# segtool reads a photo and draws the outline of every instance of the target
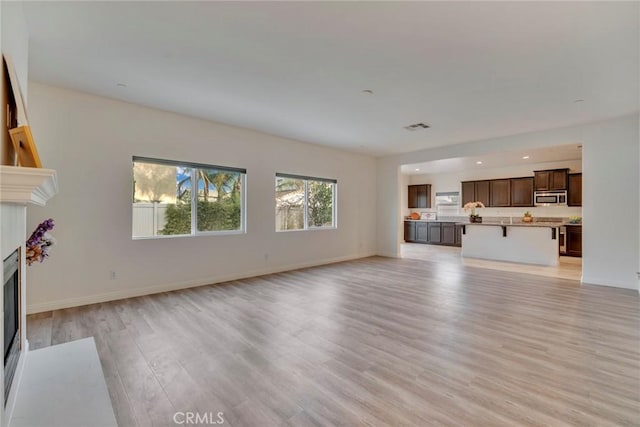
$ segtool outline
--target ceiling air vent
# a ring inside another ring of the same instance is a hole
[[[403,128],[409,131],[415,131],[423,129],[428,129],[430,126],[424,123],[418,123],[407,126],[406,126]]]

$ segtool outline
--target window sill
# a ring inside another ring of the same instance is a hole
[[[199,232],[196,234],[167,235],[147,236],[132,236],[132,240],[151,240],[179,238],[203,237],[212,236],[217,236],[238,235],[247,234],[245,230],[235,230],[231,231],[221,231]]]
[[[279,230],[276,230],[276,233],[288,233],[297,232],[316,231],[320,231],[337,230],[338,226],[334,226],[328,227],[315,227],[304,229]]]

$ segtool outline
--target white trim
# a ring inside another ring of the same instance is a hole
[[[219,231],[209,231],[197,232],[197,234],[184,234],[166,235],[144,236],[138,236],[132,237],[132,240],[154,240],[161,239],[182,238],[180,237],[189,238],[198,237],[215,236],[234,235],[238,235],[247,234],[246,231],[240,230],[223,230]]]
[[[57,176],[56,171],[51,169],[33,168],[12,166],[0,165],[0,203],[34,204],[42,206],[58,192]]]
[[[399,254],[395,253],[387,252],[379,252],[375,255],[377,256],[391,258],[401,258]]]
[[[584,278],[584,276],[581,280],[581,285],[592,285],[619,288],[625,289],[636,290],[640,293],[640,289],[639,289],[637,284],[618,281],[613,281],[609,279],[593,278],[594,277],[588,278]]]
[[[31,314],[79,306],[147,295],[183,289],[211,285],[231,281],[305,268],[329,264],[376,256],[375,252],[361,254],[325,259],[312,262],[308,262],[273,268],[265,268],[239,274],[206,278],[174,283],[170,283],[143,288],[135,289],[127,289],[123,290],[100,294],[52,301],[37,304],[27,305],[27,314]]]
[[[190,215],[191,229],[189,235],[190,236],[196,235],[197,229],[198,205],[199,178],[198,173],[199,169],[195,168],[191,168],[191,204]],[[205,184],[203,181],[203,185]]]

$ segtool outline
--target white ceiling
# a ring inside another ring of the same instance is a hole
[[[172,2],[24,2],[30,38],[30,78],[39,81],[305,141],[379,155],[395,153],[588,122],[637,112],[639,108],[639,2]],[[429,123],[432,129],[410,132],[402,127],[419,122]],[[374,91],[373,96],[361,93],[366,88]]]
[[[462,171],[490,169],[512,166],[553,162],[582,159],[582,146],[578,144],[565,145],[526,150],[517,150],[471,157],[451,158],[419,163],[402,165],[401,172],[408,175],[431,174],[450,173]]]

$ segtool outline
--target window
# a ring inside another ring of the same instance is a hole
[[[142,238],[178,235],[191,235],[233,233],[243,232],[245,227],[244,201],[246,171],[242,169],[182,162],[133,157],[133,238]]]
[[[311,229],[336,228],[336,180],[298,176],[277,173],[275,183],[276,197],[276,231],[304,230]]]

